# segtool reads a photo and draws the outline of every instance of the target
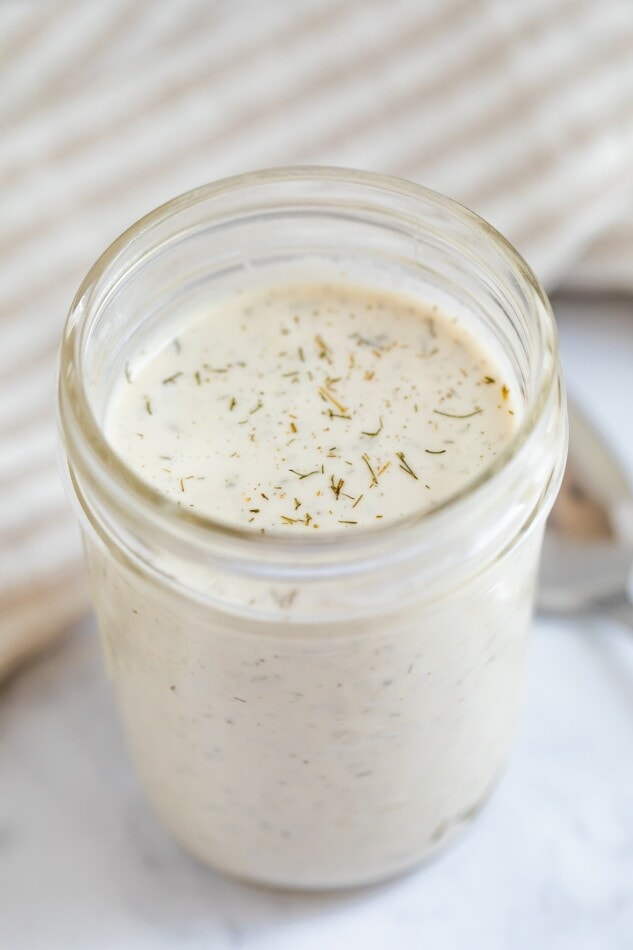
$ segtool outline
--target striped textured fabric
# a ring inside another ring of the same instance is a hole
[[[77,532],[55,470],[54,357],[66,309],[84,273],[107,244],[131,222],[169,197],[209,180],[252,168],[291,163],[323,163],[367,168],[405,176],[449,194],[483,214],[518,246],[547,285],[632,291],[633,13],[629,0],[327,0],[215,0],[107,0],[5,0],[0,7],[0,463],[0,671],[59,632],[85,607]]]

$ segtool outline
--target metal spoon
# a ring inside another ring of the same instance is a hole
[[[547,522],[537,597],[538,608],[546,613],[567,614],[575,612],[607,612],[633,628],[633,491],[618,462],[591,425],[574,407],[570,407],[570,449],[568,463],[560,493]]]

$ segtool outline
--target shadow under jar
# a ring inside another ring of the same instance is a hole
[[[452,840],[486,802],[508,756],[520,704],[536,574],[544,524],[559,486],[568,435],[554,323],[547,300],[530,270],[507,242],[480,218],[448,199],[405,181],[344,169],[287,168],[246,175],[200,188],[157,209],[118,239],[89,272],[70,310],[60,358],[60,418],[69,482],[82,525],[90,583],[107,662],[133,759],[155,813],[184,846],[212,867],[252,881],[292,888],[334,888],[372,883],[416,865]],[[514,435],[485,470],[435,510],[352,531],[309,535],[268,534],[203,516],[156,491],[114,452],[103,431],[108,405],[130,353],[192,311],[242,288],[296,279],[347,281],[370,290],[397,291],[466,315],[474,334],[493,342],[509,367],[521,413]]]

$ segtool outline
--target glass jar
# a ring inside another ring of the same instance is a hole
[[[121,236],[91,269],[72,304],[61,349],[60,416],[69,480],[82,526],[94,606],[132,757],[154,810],[179,841],[206,863],[240,878],[291,888],[328,888],[367,884],[410,868],[450,842],[486,802],[508,756],[520,704],[536,574],[544,524],[560,482],[566,446],[566,417],[552,313],[536,278],[510,245],[480,218],[446,198],[401,180],[341,169],[291,168],[250,174],[205,186],[160,207]],[[513,371],[525,411],[517,433],[492,466],[460,493],[429,514],[329,538],[266,536],[212,521],[176,505],[141,481],[109,448],[102,429],[111,388],[131,348],[162,324],[240,281],[256,284],[281,268],[287,272],[336,273],[435,299],[469,313],[483,335],[495,337]]]

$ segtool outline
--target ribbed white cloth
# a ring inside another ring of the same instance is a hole
[[[633,10],[629,0],[315,0],[216,0],[108,0],[3,0],[0,17],[0,486],[0,671],[63,629],[85,606],[78,536],[56,472],[53,422],[55,353],[66,309],[85,271],[110,241],[139,216],[170,197],[206,181],[252,168],[291,163],[326,163],[386,171],[414,179],[453,196],[483,214],[517,245],[549,288],[564,284],[585,289],[633,290]]]

